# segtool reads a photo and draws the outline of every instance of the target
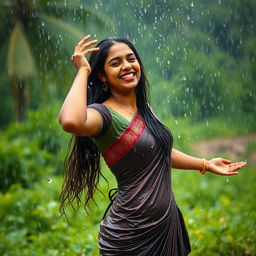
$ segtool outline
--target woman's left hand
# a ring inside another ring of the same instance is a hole
[[[216,174],[221,175],[227,176],[234,175],[238,174],[238,170],[246,166],[246,162],[239,162],[233,163],[229,160],[221,158],[215,158],[208,161],[207,160],[206,167],[206,171],[208,171]]]

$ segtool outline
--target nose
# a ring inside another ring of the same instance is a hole
[[[126,60],[124,60],[122,64],[122,69],[124,70],[128,70],[132,68],[130,67],[132,67],[130,62]]]

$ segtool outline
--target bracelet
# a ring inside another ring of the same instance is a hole
[[[199,171],[200,174],[203,175],[206,173],[206,159],[202,159],[203,161],[203,168],[200,170]]]

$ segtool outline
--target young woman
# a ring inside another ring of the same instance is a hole
[[[89,34],[78,43],[72,56],[72,60],[77,70],[77,74],[60,111],[59,119],[64,130],[74,134],[72,148],[66,162],[66,174],[61,195],[61,211],[64,212],[64,207],[75,200],[80,205],[82,191],[86,194],[85,207],[93,196],[99,180],[100,172],[99,159],[101,153],[117,180],[118,186],[115,198],[107,216],[101,222],[99,232],[99,243],[100,255],[130,255],[134,256],[145,255],[165,256],[174,255],[188,255],[191,249],[188,236],[181,212],[176,204],[171,187],[170,174],[171,168],[198,170],[203,174],[207,171],[221,175],[236,175],[238,170],[244,166],[245,162],[232,163],[228,160],[218,158],[207,161],[202,159],[189,156],[173,148],[173,139],[171,133],[158,119],[154,114],[148,102],[148,84],[140,57],[132,44],[125,39],[117,38],[109,38],[102,41],[94,48],[89,48],[98,42],[96,40],[90,41]],[[89,52],[91,54],[89,62],[84,58]]]

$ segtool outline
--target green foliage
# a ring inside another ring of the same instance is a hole
[[[2,191],[6,191],[9,187],[11,185],[15,183],[20,183],[25,187],[29,187],[35,182],[40,180],[45,174],[49,172],[49,163],[51,160],[51,155],[44,151],[40,150],[36,141],[28,142],[22,138],[11,141],[1,140],[0,145],[0,186]]]
[[[41,109],[37,111],[30,111],[26,122],[13,124],[9,126],[7,130],[1,134],[0,151],[0,185],[2,191],[6,191],[11,184],[19,183],[25,187],[29,187],[33,186],[33,183],[41,180],[43,176],[55,174],[63,172],[63,160],[68,141],[68,135],[63,132],[57,120],[59,106],[56,104]]]
[[[164,119],[169,115],[177,117],[192,117],[195,121],[218,116],[226,116],[230,118],[245,115],[249,116],[255,113],[256,101],[255,72],[256,74],[255,55],[256,28],[255,17],[256,7],[253,0],[237,1],[232,0],[224,1],[189,1],[191,0],[157,2],[153,0],[145,0],[128,2],[125,0],[121,0],[112,4],[107,11],[104,5],[99,9],[112,17],[118,25],[116,34],[132,39],[141,55],[149,75],[152,86],[152,103],[156,105],[156,112],[161,114]],[[92,5],[101,5],[99,1],[91,1]],[[123,8],[123,6],[128,6],[124,12],[116,11]]]
[[[255,239],[256,235],[255,229],[256,223],[254,216],[255,207],[254,200],[256,188],[254,180],[255,178],[255,168],[248,167],[237,176],[231,177],[223,177],[212,175],[208,173],[203,177],[197,174],[189,173],[179,173],[185,171],[176,170],[173,174],[173,188],[176,196],[176,200],[182,209],[192,243],[192,251],[191,255],[256,255]]]
[[[124,0],[113,1],[107,5],[100,0],[88,0],[85,5],[77,1],[70,1],[68,5],[60,1],[47,4],[47,1],[26,2],[23,24],[20,29],[26,37],[38,70],[38,81],[27,81],[25,89],[27,95],[26,99],[32,104],[28,106],[37,106],[52,99],[64,97],[65,93],[73,78],[72,67],[70,57],[74,45],[82,34],[88,32],[100,39],[110,36],[123,36],[134,42],[141,55],[153,86],[152,100],[153,104],[160,101],[164,103],[164,108],[158,104],[157,113],[165,112],[163,117],[171,114],[176,117],[191,116],[194,120],[226,115],[230,116],[245,115],[249,116],[256,112],[256,89],[254,85],[256,80],[255,49],[256,34],[255,30],[256,26],[255,21],[256,6],[253,0],[236,1],[232,0],[222,1],[215,1],[211,0],[194,2],[189,0],[156,2],[155,0],[128,1]],[[4,2],[0,11],[5,15],[1,20],[3,25],[1,30],[4,40],[0,55],[0,62],[4,64],[8,54],[9,36],[15,26],[13,19],[8,19],[10,12]],[[2,102],[4,109],[9,109],[9,100]],[[35,17],[29,15],[32,7],[37,11]],[[3,65],[2,74],[7,74],[6,65]],[[107,24],[106,29],[102,30],[99,24]],[[110,21],[109,16],[117,26],[113,28]],[[2,122],[11,120],[5,117]],[[14,14],[19,15],[20,9]],[[18,60],[11,63],[19,63]],[[15,1],[5,1],[11,3]]]
[[[71,47],[83,37],[85,33],[84,28],[79,27],[81,23],[85,24],[89,17],[93,17],[97,22],[98,28],[106,24],[109,19],[104,19],[89,7],[75,0],[69,1],[68,5],[59,0],[53,2],[45,1],[34,1],[30,0],[26,1],[7,0],[0,3],[0,36],[1,40],[0,57],[0,61],[3,67],[0,72],[0,75],[8,79],[8,83],[12,89],[14,99],[16,104],[17,118],[18,121],[23,121],[26,101],[28,100],[26,96],[29,87],[30,91],[34,91],[34,87],[30,86],[34,78],[40,79],[41,93],[36,96],[41,99],[41,94],[47,94],[49,84],[47,82],[49,74],[54,73],[55,82],[57,77],[63,79],[71,76],[71,70],[64,64],[68,61],[72,51]],[[60,60],[64,63],[60,66]]]
[[[57,197],[58,193],[56,184],[60,186],[60,182],[55,178],[51,183],[45,181],[40,185],[35,186],[33,190],[27,189],[23,189],[17,186],[13,186],[8,193],[0,195],[0,214],[2,222],[0,236],[1,241],[0,250],[0,255],[20,255],[21,251],[23,256],[40,255],[91,255],[95,248],[94,242],[96,238],[95,228],[84,221],[84,214],[76,218],[76,224],[73,220],[71,225],[69,226],[64,217],[60,218],[58,211],[58,201]]]
[[[58,119],[59,104],[53,104],[40,109],[41,110],[31,111],[27,113],[27,121],[23,123],[17,123],[11,124],[2,136],[9,140],[13,140],[22,136],[27,142],[35,140],[38,141],[39,148],[48,152],[56,154],[61,150],[63,143],[66,143],[67,135],[64,133],[59,124]]]
[[[93,256],[98,254],[97,243],[97,233],[98,225],[109,202],[106,196],[109,188],[115,186],[112,175],[108,173],[104,164],[104,175],[109,179],[109,184],[102,180],[100,185],[100,189],[104,194],[97,192],[95,198],[96,205],[91,202],[91,210],[88,216],[82,207],[74,217],[71,209],[67,209],[68,219],[70,223],[67,222],[65,217],[60,215],[58,211],[59,206],[58,197],[63,179],[60,177],[52,176],[50,181],[46,179],[42,179],[41,183],[34,185],[32,189],[24,189],[17,185],[13,185],[8,192],[0,195],[0,217],[2,221],[0,228],[0,254],[7,256],[19,256],[22,250],[24,256],[39,255],[74,255]],[[17,247],[17,241],[19,242]]]

